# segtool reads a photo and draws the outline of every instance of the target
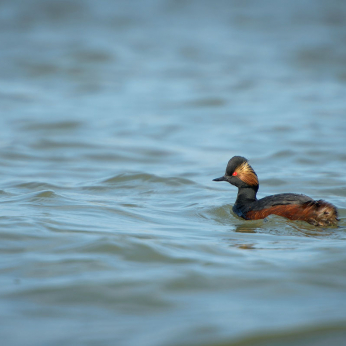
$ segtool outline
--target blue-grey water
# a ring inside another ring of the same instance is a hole
[[[0,6],[0,336],[2,345],[14,346],[97,345],[143,346],[310,345],[346,345],[346,2],[336,0],[248,1],[166,0],[119,1],[65,0],[1,0]],[[265,221],[243,221],[230,212],[236,196],[236,188],[228,184],[211,182],[224,173],[227,162],[234,154],[249,158],[260,179],[259,197],[282,192],[303,193],[317,199],[324,199],[338,206],[340,222],[337,228],[320,228],[271,216]]]

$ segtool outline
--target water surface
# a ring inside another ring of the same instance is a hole
[[[0,334],[5,345],[122,345],[126,346],[197,345],[343,345],[346,340],[346,232],[346,117],[346,6],[340,1],[169,1],[11,1],[0,2],[0,125],[1,129],[0,146],[0,248]],[[282,192],[303,193],[317,199],[326,199],[338,207],[341,221],[338,228],[320,228],[271,216],[266,220],[245,222],[233,215],[231,209],[236,197],[235,186],[211,181],[224,173],[227,162],[234,155],[246,156],[260,177],[259,197]]]

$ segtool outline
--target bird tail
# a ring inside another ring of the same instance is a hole
[[[319,200],[315,201],[309,201],[304,204],[305,214],[309,216],[309,220],[306,220],[311,224],[318,226],[336,226],[338,221],[339,221],[338,216],[337,210],[335,206],[323,200]]]

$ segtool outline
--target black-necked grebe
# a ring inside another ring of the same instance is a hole
[[[262,219],[272,214],[278,215],[293,220],[299,220],[304,221],[316,226],[337,226],[338,217],[337,210],[335,206],[323,200],[314,200],[306,195],[300,194],[286,193],[273,195],[257,200],[256,196],[259,186],[257,175],[246,159],[240,156],[234,156],[228,163],[224,176],[214,179],[214,181],[226,181],[238,188],[238,193],[236,201],[232,209],[239,216],[247,220],[253,220]]]

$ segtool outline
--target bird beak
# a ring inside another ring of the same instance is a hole
[[[217,178],[213,179],[213,181],[226,181],[226,180],[225,176],[224,176]]]

